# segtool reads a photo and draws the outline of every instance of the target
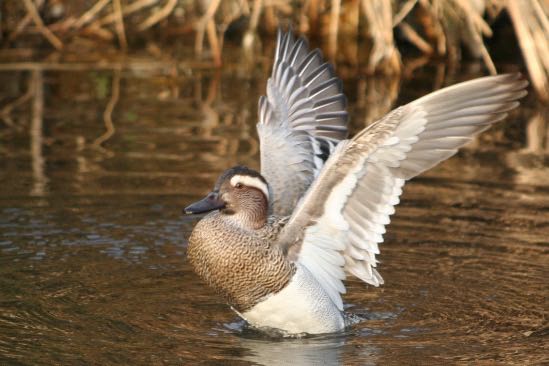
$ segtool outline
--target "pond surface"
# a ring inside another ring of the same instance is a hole
[[[347,311],[369,318],[342,334],[296,339],[272,339],[246,328],[233,312],[193,274],[185,258],[187,240],[196,219],[182,216],[180,209],[208,191],[221,171],[239,162],[258,168],[258,147],[255,131],[257,98],[263,93],[270,64],[269,55],[259,64],[230,63],[219,71],[162,64],[150,58],[116,67],[69,67],[45,65],[0,72],[2,105],[0,132],[0,364],[104,364],[361,365],[474,363],[479,364],[539,364],[549,362],[548,338],[549,218],[549,139],[547,110],[530,94],[521,108],[451,159],[407,184],[382,248],[380,271],[387,283],[379,289],[349,278],[345,300]],[[344,65],[337,69],[343,76],[354,132],[388,111],[392,106],[407,102],[440,86],[482,75],[477,64],[449,72],[441,65],[427,65],[401,80],[366,77]],[[515,71],[517,66],[502,64],[499,71]],[[107,133],[112,109],[113,134]]]

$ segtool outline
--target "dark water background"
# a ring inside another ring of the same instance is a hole
[[[0,364],[109,364],[360,365],[469,363],[480,364],[540,364],[549,362],[548,335],[549,221],[549,133],[547,109],[531,93],[521,107],[450,160],[407,184],[382,248],[380,271],[387,284],[376,289],[351,278],[348,282],[347,310],[370,318],[342,334],[299,339],[270,339],[245,328],[220,298],[201,283],[185,262],[186,242],[195,220],[181,215],[181,208],[205,194],[221,171],[239,162],[258,168],[258,147],[255,130],[257,98],[264,93],[272,52],[257,62],[245,62],[238,51],[228,51],[229,61],[220,71],[175,64],[148,56],[115,64],[40,64],[0,72],[2,117],[0,128]],[[395,106],[445,85],[483,75],[475,62],[450,71],[442,64],[429,64],[402,78],[367,77],[349,65],[338,65],[338,72],[343,76],[354,132]],[[104,111],[113,103],[114,135],[98,148],[93,143],[105,132]],[[27,93],[28,97],[7,114],[5,107]],[[498,65],[501,72],[521,69],[511,62]],[[118,100],[112,99],[113,88],[120,87]]]

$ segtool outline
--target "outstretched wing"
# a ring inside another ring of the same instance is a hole
[[[323,62],[320,50],[308,51],[308,45],[303,38],[295,39],[291,32],[283,33],[279,30],[272,74],[267,83],[267,94],[259,99],[259,120],[257,127],[260,142],[261,174],[268,180],[273,192],[273,212],[282,216],[289,215],[312,182],[335,145],[347,136],[347,122],[346,99],[342,92],[341,82],[335,75],[331,66]]]
[[[340,293],[346,292],[342,282],[347,271],[364,281],[375,286],[384,283],[376,268],[376,258],[383,235],[401,195],[403,183],[456,153],[457,149],[494,123],[506,117],[508,111],[518,106],[517,100],[525,95],[526,82],[516,74],[481,78],[446,88],[428,95],[393,111],[355,136],[352,140],[342,141],[326,163],[322,171],[281,233],[279,243],[292,259],[304,265],[319,281],[336,304],[342,309]]]

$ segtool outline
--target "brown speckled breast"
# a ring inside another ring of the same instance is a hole
[[[286,259],[279,247],[273,244],[285,220],[272,217],[262,229],[250,231],[237,227],[224,215],[218,212],[214,212],[203,218],[194,228],[190,238],[187,257],[197,274],[218,292],[226,298],[230,305],[240,312],[248,310],[260,301],[264,296],[278,292],[286,286],[295,272],[295,266]]]

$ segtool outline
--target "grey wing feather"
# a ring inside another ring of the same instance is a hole
[[[295,40],[291,32],[283,33],[279,31],[272,75],[267,84],[267,95],[259,99],[259,120],[257,127],[260,142],[261,172],[270,184],[273,194],[273,212],[278,215],[289,215],[317,175],[327,157],[340,140],[347,136],[347,122],[346,99],[342,92],[341,82],[335,75],[331,66],[323,62],[321,52],[317,50],[309,52],[307,42],[302,38]]]
[[[376,259],[386,226],[398,203],[405,181],[410,179],[456,153],[457,149],[494,123],[504,118],[509,110],[518,106],[517,100],[525,96],[527,83],[517,74],[481,78],[437,91],[393,111],[355,136],[352,140],[342,141],[329,158],[317,179],[311,187],[279,236],[278,243],[287,252],[290,259],[300,262],[318,278],[336,305],[342,308],[341,301],[343,270],[375,286],[384,282],[376,269]]]

